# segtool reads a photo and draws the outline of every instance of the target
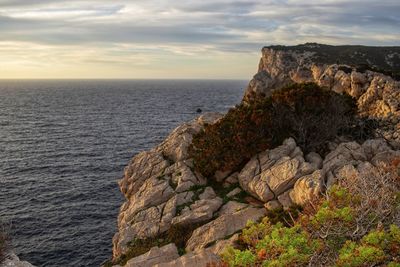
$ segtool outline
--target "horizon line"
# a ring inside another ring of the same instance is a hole
[[[25,81],[34,80],[139,80],[156,80],[165,81],[169,80],[174,81],[180,80],[184,81],[187,80],[191,80],[218,81],[224,81],[222,80],[231,81],[248,81],[252,79],[247,79],[241,78],[243,79],[233,78],[0,78],[0,81],[21,80],[27,80]]]

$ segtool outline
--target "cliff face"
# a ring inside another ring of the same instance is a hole
[[[192,141],[192,136],[202,130],[206,123],[211,124],[219,120],[223,115],[219,114],[206,114],[175,129],[163,143],[151,150],[140,153],[134,157],[126,168],[124,176],[120,183],[120,188],[126,199],[120,210],[118,221],[118,231],[113,238],[113,264],[124,264],[127,260],[126,266],[205,266],[210,262],[219,263],[219,255],[226,245],[234,243],[238,238],[237,232],[245,227],[248,220],[258,220],[264,216],[267,210],[279,207],[288,207],[294,204],[302,205],[348,174],[359,175],[372,170],[380,164],[400,155],[395,148],[399,141],[399,114],[400,88],[399,83],[389,76],[370,70],[360,71],[356,66],[332,63],[330,57],[334,54],[321,54],[319,46],[314,44],[294,48],[288,47],[272,47],[264,48],[258,72],[245,91],[244,101],[248,102],[270,95],[272,90],[297,82],[315,82],[331,90],[348,93],[357,99],[360,113],[380,120],[382,124],[381,131],[385,138],[369,140],[361,144],[354,142],[334,143],[330,152],[324,157],[314,152],[305,155],[292,138],[287,139],[281,146],[255,155],[239,172],[232,173],[218,171],[214,176],[222,185],[217,187],[200,174],[194,171],[193,162],[188,153],[188,148]],[[153,240],[154,247],[140,255],[132,255],[139,240]],[[385,65],[378,60],[381,54],[377,53],[375,62],[366,55],[366,61],[379,67],[390,66],[397,70],[399,64],[385,59]],[[178,236],[171,237],[171,230],[178,226],[191,231],[187,232],[177,232]],[[386,58],[394,59],[396,57],[392,49]],[[344,51],[339,58],[346,58]],[[187,238],[178,237],[187,234]]]
[[[400,73],[400,47],[376,47],[354,46],[331,46],[316,44],[306,44],[297,46],[272,46],[263,48],[258,72],[250,82],[244,94],[243,101],[248,103],[264,97],[270,96],[273,90],[279,89],[293,83],[313,82],[327,89],[340,93],[346,93],[357,99],[358,108],[361,115],[368,116],[381,122],[381,134],[395,146],[400,145],[400,137],[396,130],[400,128],[399,120],[400,114],[399,108],[400,100],[399,90],[400,82],[392,77]]]
[[[331,46],[311,43],[297,46],[271,46],[262,48],[262,57],[259,64],[258,72],[253,78],[245,92],[244,101],[250,101],[259,97],[268,96],[272,89],[278,89],[292,83],[309,82],[314,82],[337,92],[345,92],[357,98],[367,90],[372,80],[376,77],[385,77],[385,81],[395,80],[400,78],[400,47],[376,47],[354,46]]]

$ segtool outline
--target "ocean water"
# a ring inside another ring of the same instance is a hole
[[[0,84],[0,220],[10,223],[14,249],[21,258],[39,266],[97,266],[111,257],[112,237],[115,232],[118,210],[123,200],[116,181],[122,177],[123,169],[132,156],[161,142],[174,127],[197,116],[196,110],[225,112],[232,106],[240,102],[247,81],[207,81],[185,80],[181,81],[109,80],[33,80],[22,81],[2,80]]]

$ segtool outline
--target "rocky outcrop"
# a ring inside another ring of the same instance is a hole
[[[149,252],[129,260],[125,266],[206,266],[207,263],[219,261],[219,256],[214,252],[222,250],[222,245],[228,242],[218,242],[244,228],[249,220],[256,221],[265,215],[266,210],[262,208],[257,208],[248,203],[243,203],[232,200],[224,204],[223,200],[200,174],[193,171],[192,161],[188,157],[187,151],[192,139],[192,136],[203,128],[205,123],[214,123],[220,118],[221,114],[205,114],[197,119],[176,128],[167,139],[154,149],[140,153],[134,157],[126,168],[124,177],[120,182],[120,187],[126,198],[126,202],[121,206],[118,222],[119,231],[114,237],[113,241],[114,247],[112,251],[115,259],[129,251],[130,242],[139,239],[146,239],[155,238],[167,231],[174,225],[185,226],[201,225],[193,233],[186,245],[186,251],[190,252],[181,257],[177,253],[176,246],[172,243],[160,248],[154,247]],[[221,172],[221,182],[225,179],[228,184],[238,184],[238,173],[230,174]],[[225,197],[232,199],[243,191],[237,187],[231,190]],[[204,248],[215,241],[214,250]]]
[[[316,170],[317,164],[308,162],[304,159],[303,154],[299,147],[297,147],[295,141],[291,138],[285,141],[282,146],[266,151],[255,156],[247,163],[238,176],[241,187],[247,192],[256,198],[264,202],[279,199],[280,196],[283,200],[287,199],[283,194],[294,186],[297,180],[306,175],[310,174]],[[289,204],[291,202],[285,201]]]
[[[148,252],[144,254],[134,258],[130,259],[124,266],[129,267],[134,267],[138,266],[145,267],[152,267],[160,263],[169,262],[179,258],[179,256],[177,248],[174,244],[169,244],[160,248],[156,247],[154,247]]]
[[[160,145],[149,151],[141,152],[133,158],[125,170],[124,177],[120,182],[120,187],[126,199],[120,210],[118,221],[118,231],[113,238],[113,254],[114,260],[129,251],[131,242],[139,239],[162,240],[163,244],[172,242],[162,247],[154,247],[146,253],[128,260],[126,266],[156,266],[160,267],[177,266],[187,267],[192,266],[205,267],[211,263],[219,264],[220,260],[219,255],[226,246],[234,244],[239,238],[237,232],[243,229],[249,221],[257,221],[266,215],[267,211],[278,208],[288,208],[294,204],[304,205],[339,180],[352,175],[363,175],[374,170],[376,166],[390,162],[393,158],[400,157],[400,152],[396,150],[396,143],[400,138],[397,132],[400,127],[399,122],[400,92],[399,83],[390,77],[372,70],[361,71],[354,63],[360,64],[361,60],[346,61],[342,53],[338,56],[344,60],[340,65],[330,61],[329,51],[322,55],[317,44],[309,44],[301,48],[273,47],[264,48],[259,70],[247,88],[244,99],[245,102],[270,95],[272,90],[296,82],[315,82],[329,89],[340,93],[345,92],[358,99],[359,113],[384,122],[381,132],[386,139],[380,138],[368,140],[362,144],[339,141],[330,144],[330,152],[324,157],[314,152],[305,155],[293,138],[286,139],[279,147],[266,150],[254,156],[239,172],[217,171],[213,177],[221,186],[216,187],[200,174],[195,172],[188,151],[193,135],[201,131],[205,125],[217,122],[223,116],[219,114],[205,114],[196,119],[177,127]],[[163,239],[171,228],[178,227],[191,228],[189,236],[178,249],[172,241]],[[390,61],[392,70],[396,70],[398,66],[395,61]],[[183,256],[178,255],[178,250],[187,252]],[[368,63],[375,62],[374,56]]]
[[[329,46],[317,44],[307,44],[289,47],[281,46],[263,47],[258,72],[250,82],[245,92],[243,100],[246,103],[271,95],[272,91],[294,83],[314,82],[321,86],[339,93],[346,93],[357,99],[359,113],[381,122],[380,134],[390,141],[394,145],[400,148],[400,135],[399,131],[400,105],[400,58],[390,61],[391,55],[400,55],[400,47],[389,47],[385,49],[374,47],[350,46]]]
[[[216,264],[220,262],[221,261],[218,255],[208,250],[197,250],[199,251],[190,252],[179,258],[173,261],[162,263],[153,266],[156,267],[177,267],[202,266],[206,266],[213,263]]]
[[[373,140],[368,140],[361,145],[355,142],[349,142],[340,144],[336,149],[331,152],[325,157],[322,170],[325,176],[326,186],[328,187],[335,183],[341,177],[343,177],[343,173],[340,175],[343,168],[348,168],[351,166],[357,167],[366,163],[375,166],[390,164],[393,159],[400,156],[400,151],[391,149],[385,140],[381,139],[375,139]]]
[[[368,140],[362,144],[351,142],[333,144],[332,151],[323,158],[314,152],[305,156],[294,140],[290,137],[280,146],[257,154],[247,163],[239,173],[225,176],[220,183],[225,184],[227,180],[238,180],[240,187],[233,188],[223,196],[219,196],[203,177],[193,171],[190,158],[175,162],[164,158],[162,151],[143,152],[134,158],[121,185],[128,185],[126,191],[127,200],[121,208],[119,219],[119,231],[114,238],[114,256],[118,257],[129,249],[129,242],[136,239],[145,239],[155,237],[170,229],[172,225],[199,225],[192,233],[185,246],[186,254],[179,257],[174,244],[152,249],[147,253],[129,260],[126,266],[206,266],[211,262],[219,262],[219,254],[227,244],[232,244],[232,239],[225,240],[245,227],[248,221],[257,221],[266,215],[267,209],[288,208],[294,204],[303,205],[328,188],[338,180],[349,175],[363,175],[368,168],[389,162],[394,158],[400,156],[400,152],[395,150],[383,139]],[[243,198],[244,203],[233,200],[224,203],[223,198],[233,198],[243,191],[252,196]],[[137,185],[140,180],[141,187],[130,186]],[[146,168],[142,161],[149,164]],[[120,186],[124,192],[125,187]]]
[[[256,221],[265,216],[265,209],[249,208],[251,207],[235,212],[231,214],[224,214],[212,221],[200,227],[194,231],[191,237],[188,241],[186,247],[186,251],[195,251],[193,250],[204,248],[215,241],[222,239],[244,228],[249,220]]]
[[[142,152],[133,158],[125,170],[124,177],[120,182],[120,187],[126,198],[126,202],[121,207],[118,219],[118,232],[113,239],[113,257],[118,257],[127,251],[129,242],[135,239],[145,239],[154,237],[168,230],[175,223],[188,224],[210,219],[215,211],[222,205],[222,200],[218,198],[210,199],[195,199],[195,194],[199,195],[199,190],[192,190],[193,187],[200,187],[206,184],[205,178],[191,170],[191,162],[188,158],[187,151],[192,139],[192,135],[198,132],[203,128],[205,123],[212,123],[221,118],[222,114],[210,113],[201,116],[197,119],[180,126],[172,132],[165,141],[155,148],[149,151]],[[187,206],[181,213],[177,211],[177,207]]]
[[[10,253],[5,261],[1,264],[0,265],[2,267],[35,267],[35,266],[26,261],[21,261],[14,253]]]

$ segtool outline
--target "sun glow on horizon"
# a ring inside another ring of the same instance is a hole
[[[42,0],[30,2],[20,0],[12,1],[0,0],[0,28],[2,33],[0,37],[0,78],[204,78],[247,79],[255,73],[262,46],[273,44],[293,45],[308,42],[316,42],[334,44],[397,45],[400,39],[400,5],[395,1],[337,1],[278,1],[248,1],[207,0],[200,2],[192,0],[175,3],[163,0],[139,0],[134,2],[123,0],[110,1],[106,0],[97,1],[85,0],[62,1]]]

